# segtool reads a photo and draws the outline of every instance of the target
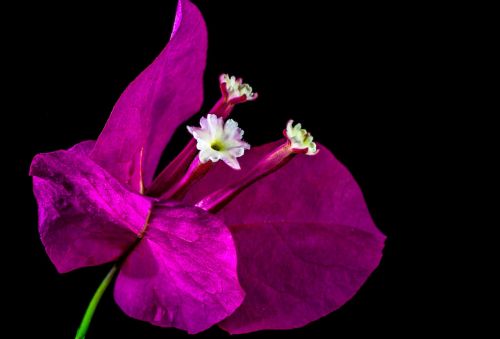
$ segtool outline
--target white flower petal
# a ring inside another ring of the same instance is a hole
[[[227,165],[236,170],[240,170],[241,168],[238,161],[236,157],[228,156],[226,156],[221,159],[227,164]]]
[[[208,116],[200,119],[200,127],[194,127],[188,126],[188,130],[197,141],[196,148],[200,151],[199,156],[201,162],[204,163],[208,161],[216,162],[222,160],[231,167],[235,169],[240,169],[237,157],[244,155],[244,150],[250,148],[249,144],[242,140],[243,132],[238,126],[237,122],[231,119],[227,120],[225,124],[223,119],[213,114],[208,114]],[[237,82],[235,79],[231,80]]]

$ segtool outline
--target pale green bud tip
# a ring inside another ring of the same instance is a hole
[[[308,130],[302,129],[300,122],[293,126],[293,120],[289,120],[287,124],[285,134],[290,143],[291,149],[298,153],[303,153],[307,155],[314,155],[318,153],[318,150],[315,143],[313,142],[313,138],[311,134],[306,131]]]
[[[253,92],[252,87],[248,84],[243,82],[242,78],[237,78],[234,76],[230,76],[227,74],[222,74],[219,79],[219,80],[223,94],[226,98],[227,101],[237,103],[247,101],[251,101],[255,100],[258,96],[258,94]]]

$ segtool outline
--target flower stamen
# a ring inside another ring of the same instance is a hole
[[[216,151],[223,151],[224,149],[224,148],[221,142],[220,141],[216,141],[212,143],[211,148]]]

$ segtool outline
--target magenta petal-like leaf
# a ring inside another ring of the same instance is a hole
[[[140,190],[141,175],[146,186],[150,183],[163,149],[178,126],[198,110],[201,105],[203,96],[202,79],[206,61],[207,35],[205,23],[198,9],[187,0],[179,0],[173,31],[170,40],[165,48],[149,67],[140,74],[127,88],[116,103],[104,129],[98,139],[91,157],[120,181],[136,191]]]
[[[118,259],[134,242],[145,220],[151,205],[149,199],[129,191],[113,177],[89,158],[87,154],[93,146],[93,142],[82,142],[71,149],[36,155],[31,165],[30,175],[33,176],[34,192],[39,208],[39,233],[47,253],[59,272],[65,272],[81,267],[98,265]]]
[[[171,204],[154,207],[145,236],[125,261],[117,278],[114,295],[117,303],[127,315],[162,327],[174,327],[195,333],[205,330],[230,315],[242,302],[244,295],[238,281],[236,269],[236,253],[231,233],[220,219],[200,209]]]
[[[230,227],[236,242],[238,254],[238,272],[241,283],[246,293],[245,303],[231,316],[221,323],[221,327],[232,333],[243,333],[266,329],[284,329],[300,327],[333,311],[350,299],[377,266],[381,258],[385,237],[375,226],[367,209],[361,190],[347,169],[323,146],[316,156],[298,155],[284,167],[257,182],[245,190],[218,213]],[[241,160],[242,171],[231,171],[219,165],[196,186],[186,200],[193,202],[224,184],[243,176],[266,154],[279,145],[275,143],[252,149]]]
[[[219,326],[233,334],[251,332],[264,329],[287,329],[301,327],[327,314],[340,307],[354,295],[380,261],[381,255],[381,241],[376,236],[348,225],[335,224],[276,222],[241,225],[234,225],[232,229],[238,252],[239,276],[247,296],[242,306]]]

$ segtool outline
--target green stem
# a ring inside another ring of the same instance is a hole
[[[102,296],[106,289],[109,285],[118,269],[118,265],[114,265],[99,286],[91,300],[89,304],[79,327],[76,335],[75,339],[84,339],[93,316],[97,306]]]

